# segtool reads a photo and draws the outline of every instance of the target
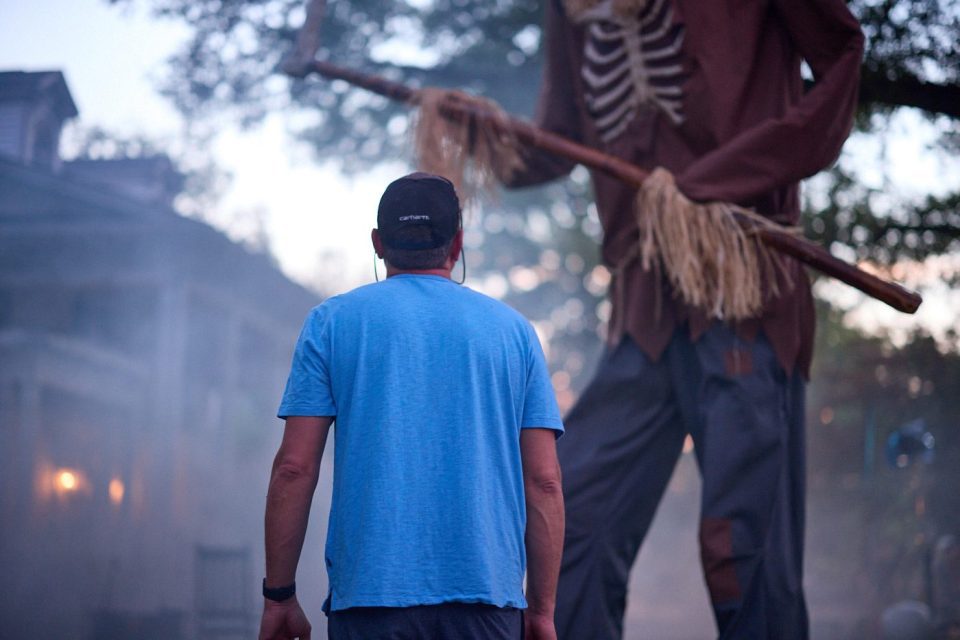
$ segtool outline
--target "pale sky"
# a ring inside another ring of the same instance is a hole
[[[304,146],[295,144],[286,133],[292,115],[279,112],[254,131],[242,131],[225,121],[213,144],[214,161],[234,175],[231,187],[211,218],[226,227],[252,210],[263,210],[272,248],[288,275],[302,282],[315,282],[319,273],[328,274],[325,293],[335,293],[372,279],[372,258],[368,240],[380,194],[387,183],[406,169],[400,164],[376,169],[355,179],[344,178],[333,166],[318,166]],[[120,135],[145,134],[155,139],[175,138],[184,126],[178,113],[155,91],[155,81],[164,71],[164,61],[188,35],[184,26],[151,18],[142,1],[122,10],[102,0],[0,0],[0,70],[62,70],[80,111],[78,122],[87,127],[98,126]],[[895,119],[884,144],[864,137],[849,140],[844,153],[860,166],[871,186],[886,187],[917,197],[927,193],[943,193],[960,182],[960,162],[930,149],[935,134],[917,114],[907,113]],[[917,320],[939,333],[960,317],[960,296],[934,283],[918,316],[912,319],[870,302],[842,285],[824,287],[832,299],[855,309],[858,323],[872,327],[891,326],[906,330]],[[869,169],[884,154],[892,167],[886,175]]]

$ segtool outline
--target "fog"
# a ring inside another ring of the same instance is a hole
[[[259,616],[264,501],[272,458],[280,441],[282,425],[274,416],[302,319],[323,297],[286,278],[269,256],[247,250],[204,223],[182,217],[170,207],[180,183],[163,157],[70,163],[56,155],[60,122],[72,111],[59,74],[3,75],[4,82],[24,83],[21,100],[0,114],[0,478],[0,559],[8,585],[0,602],[0,637],[159,638],[253,637]],[[811,388],[811,463],[806,586],[816,639],[875,637],[882,611],[897,600],[945,598],[931,563],[938,539],[956,525],[956,436],[942,437],[957,426],[946,401],[957,388],[955,357],[931,356],[938,375],[908,370],[921,360],[919,352],[869,370],[851,393],[856,400],[869,389],[877,396],[852,413],[840,406],[829,368]],[[683,455],[631,577],[626,638],[689,639],[711,637],[715,629],[700,568],[697,541],[699,481],[693,454]],[[608,281],[569,245],[533,253],[530,265],[516,266],[502,255],[476,253],[471,264],[482,274],[467,282],[531,293],[511,301],[532,318],[546,341],[561,403],[568,408],[594,367],[599,351],[603,309],[571,303],[573,289],[599,300]],[[320,637],[325,637],[321,605],[326,595],[323,548],[331,479],[330,446],[327,453],[298,576],[298,594]],[[926,452],[905,448],[886,463],[886,439],[902,422],[897,412],[875,416],[886,396],[908,400],[902,415],[928,414],[945,453],[938,468]],[[831,337],[820,340],[821,361],[830,362]],[[846,336],[843,348],[855,352],[862,338]],[[574,215],[560,205],[549,212],[556,219]],[[469,240],[472,252],[484,246],[482,234]],[[889,349],[877,357],[901,357]]]

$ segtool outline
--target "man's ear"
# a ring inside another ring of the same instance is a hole
[[[371,232],[371,239],[373,246],[375,252],[378,258],[383,258],[383,244],[381,239],[379,235],[378,229],[374,228]]]
[[[456,233],[451,243],[450,253],[448,257],[450,269],[454,266],[459,258],[463,247],[463,229],[461,228]]]

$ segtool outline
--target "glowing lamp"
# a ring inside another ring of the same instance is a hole
[[[119,506],[123,500],[125,492],[125,485],[119,477],[115,477],[110,480],[108,487],[108,491],[110,500],[114,505]]]
[[[57,490],[63,493],[70,493],[74,492],[79,488],[80,482],[77,473],[68,469],[61,469],[55,473],[54,480]]]

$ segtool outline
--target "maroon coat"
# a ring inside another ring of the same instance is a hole
[[[548,0],[545,36],[546,65],[536,120],[540,126],[650,169],[661,165],[672,172],[682,193],[697,201],[722,200],[754,208],[760,213],[787,224],[797,224],[799,217],[798,181],[827,167],[836,157],[849,132],[856,103],[864,36],[843,0],[650,0],[635,19],[619,20],[603,12],[604,2],[589,12],[594,16],[579,20],[568,18],[559,0]],[[615,272],[611,341],[627,332],[650,358],[658,359],[679,324],[689,321],[694,340],[704,331],[711,319],[674,298],[668,284],[626,257],[638,240],[633,188],[597,171],[592,175],[604,237],[601,257]],[[799,262],[788,260],[794,288],[768,301],[760,319],[738,323],[738,333],[749,340],[762,328],[785,370],[809,373],[815,318],[808,279]],[[525,169],[512,177],[510,187],[541,183],[570,172],[573,163],[534,150]],[[815,78],[815,86],[805,94],[801,77],[801,58],[807,62]]]

